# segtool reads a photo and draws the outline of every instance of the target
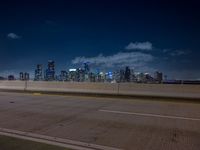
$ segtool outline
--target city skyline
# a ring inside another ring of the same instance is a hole
[[[76,68],[86,61],[90,62],[92,68],[97,68],[105,70],[109,69],[114,70],[128,66],[139,72],[147,72],[152,73],[156,71],[160,71],[164,73],[171,79],[200,79],[200,61],[198,57],[200,55],[199,46],[200,39],[199,36],[199,28],[200,23],[197,3],[194,1],[178,3],[179,2],[171,2],[120,1],[116,2],[108,1],[68,1],[61,0],[55,1],[28,1],[30,2],[22,1],[0,2],[0,18],[1,22],[0,31],[0,48],[1,52],[0,59],[0,76],[12,74],[18,75],[21,72],[28,72],[33,75],[35,66],[37,63],[47,65],[46,61],[52,58],[56,63],[56,72],[72,68]]]
[[[56,73],[55,68],[55,61],[51,60],[48,60],[48,64],[46,69],[42,64],[37,64],[35,69],[34,78],[30,78],[30,74],[26,72],[21,72],[19,73],[19,77],[17,77],[13,75],[8,75],[8,77],[1,77],[0,75],[1,80],[16,80],[27,81],[31,80],[36,81],[52,81],[73,82],[104,82],[117,83],[124,82],[145,83],[180,83],[180,82],[175,81],[171,82],[173,80],[167,80],[166,74],[163,78],[163,73],[161,72],[156,71],[152,77],[152,74],[139,72],[134,72],[136,71],[132,69],[127,66],[125,68],[121,68],[117,70],[105,72],[101,70],[91,71],[94,69],[90,68],[90,64],[89,62],[85,62],[82,67],[77,68],[72,68],[68,70],[60,70],[60,74]],[[181,81],[181,83],[182,83],[186,81]],[[197,83],[196,80],[195,83]]]

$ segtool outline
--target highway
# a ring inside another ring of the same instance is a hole
[[[172,99],[166,100],[148,100],[139,99],[111,98],[99,97],[50,95],[37,93],[29,94],[22,93],[0,92],[0,132],[7,131],[11,131],[25,135],[28,133],[36,138],[40,136],[47,137],[47,139],[55,138],[73,143],[79,143],[80,147],[88,144],[91,149],[108,149],[141,150],[200,150],[200,103],[195,102],[177,101]]]

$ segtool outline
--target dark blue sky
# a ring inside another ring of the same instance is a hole
[[[104,70],[111,69],[128,65],[136,71],[152,72],[156,70],[162,71],[171,78],[200,79],[200,45],[200,19],[199,5],[197,1],[180,2],[166,1],[153,1],[149,2],[145,1],[133,1],[90,0],[92,1],[84,0],[44,0],[36,1],[19,0],[11,1],[0,1],[0,75],[5,75],[9,73],[13,73],[18,74],[19,71],[29,71],[33,72],[36,64],[41,62],[46,67],[48,59],[52,59],[56,61],[57,72],[62,69],[68,70],[71,67],[81,66],[81,62],[89,61],[94,68],[98,67]]]

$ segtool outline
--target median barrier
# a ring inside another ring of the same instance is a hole
[[[151,84],[133,83],[119,83],[119,95],[135,95],[152,96],[156,96],[173,97],[177,97],[200,98],[200,85],[193,85],[175,84]]]
[[[36,81],[28,81],[27,84],[27,90],[30,91],[36,91],[53,92],[66,92],[83,93],[88,93],[105,94],[116,94],[118,93],[117,88],[118,87],[114,84],[106,83],[93,83],[81,82],[83,83],[77,82],[54,82]]]
[[[53,82],[41,81],[0,81],[0,90],[15,91],[37,92],[42,92],[49,93],[47,92],[66,93],[72,93],[104,95],[123,96],[142,96],[149,97],[147,96],[154,97],[163,97],[184,98],[193,98],[200,99],[200,85],[191,85],[185,84],[187,85],[181,84],[153,84],[131,83],[103,83],[81,82],[59,82],[51,81]]]
[[[25,90],[26,84],[25,86],[25,81],[19,81],[13,80],[15,81],[0,81],[0,89],[3,90],[18,90],[22,91]]]

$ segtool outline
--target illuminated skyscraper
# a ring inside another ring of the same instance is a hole
[[[156,82],[161,83],[163,79],[163,75],[162,72],[160,72],[156,71],[154,75],[154,78]]]
[[[120,80],[118,81],[123,82],[125,81],[125,71],[122,69],[121,68],[119,73],[120,75]]]
[[[62,81],[67,81],[68,79],[68,75],[67,71],[62,70],[60,76],[59,80]]]
[[[24,80],[29,80],[30,79],[29,74],[30,73],[25,72],[24,75]]]
[[[42,65],[40,64],[38,64],[36,69],[35,72],[35,76],[34,80],[39,81],[43,80],[43,76]]]
[[[126,82],[130,82],[130,78],[131,72],[129,67],[127,66],[125,70],[125,80]]]
[[[19,77],[20,75],[19,79],[21,80],[24,80],[24,73],[22,72],[21,71]]]
[[[85,64],[84,62],[84,70],[87,75],[90,71],[89,64],[89,63],[90,62],[86,62]]]
[[[56,80],[55,79],[55,62],[51,60],[49,60],[48,63],[48,68],[46,69],[45,76],[45,80],[50,81]]]

